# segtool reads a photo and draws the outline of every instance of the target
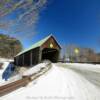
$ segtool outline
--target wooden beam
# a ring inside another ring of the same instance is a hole
[[[20,64],[18,63],[19,61],[19,57],[14,58],[16,59],[16,65]]]
[[[42,59],[42,48],[40,46],[39,50],[39,54],[38,63],[40,63]]]
[[[22,64],[24,67],[24,55],[23,53],[23,59]]]
[[[32,49],[30,52],[30,66],[34,65],[32,63],[33,59],[32,54]]]

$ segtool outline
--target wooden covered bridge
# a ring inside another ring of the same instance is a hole
[[[14,57],[15,63],[17,66],[30,66],[35,65],[46,59],[47,59],[53,62],[57,62],[60,54],[61,47],[55,38],[51,35],[49,35],[49,36],[32,45],[31,47],[25,50],[24,50],[18,54]]]

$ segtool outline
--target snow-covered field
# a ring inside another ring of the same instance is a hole
[[[100,87],[99,89],[100,83],[100,69],[99,65],[83,64],[62,64],[58,63],[60,64],[52,64],[52,68],[46,73],[40,77],[36,80],[30,83],[28,86],[24,87],[21,88],[0,98],[0,100],[19,100],[17,99],[24,100],[100,100]],[[97,83],[94,82],[97,81]]]

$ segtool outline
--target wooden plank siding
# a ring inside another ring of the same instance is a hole
[[[40,47],[45,48],[51,48],[50,45],[51,44],[53,44],[53,47],[52,48],[59,50],[60,50],[60,47],[54,39],[55,38],[51,37]]]
[[[33,50],[31,46],[31,49],[28,49],[28,51],[25,51],[24,53],[20,53],[21,54],[15,57],[15,65],[17,65],[17,66],[32,66],[37,64],[40,63],[42,60],[45,60],[45,59],[51,60],[53,62],[53,61],[57,61],[59,57],[60,51],[61,49],[60,45],[58,43],[53,36],[51,36],[45,40],[45,42],[43,42],[44,40],[43,41],[42,40],[39,42],[36,43],[36,45],[33,45]],[[39,45],[39,46],[36,47],[36,45]],[[43,54],[43,53],[46,53],[46,54]],[[39,45],[40,43],[41,45]],[[42,42],[42,45],[41,42]],[[50,53],[50,52],[52,52]],[[34,47],[35,47],[35,48]],[[49,56],[50,56],[50,57]]]

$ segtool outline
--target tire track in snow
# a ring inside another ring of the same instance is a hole
[[[86,76],[80,72],[82,71],[77,68],[77,71],[75,67],[76,66],[72,66],[70,67],[66,66],[66,68],[58,67],[62,70],[63,69],[67,69],[65,70],[61,71],[65,74],[70,72],[69,76],[70,78],[70,80],[69,80],[70,82],[68,83],[72,83],[70,87],[72,87],[72,89],[74,92],[75,93],[76,93],[77,95],[78,91],[80,92],[80,95],[78,96],[76,96],[75,100],[81,100],[82,97],[82,100],[99,100],[100,96],[100,89],[96,88],[98,87],[94,85],[96,84],[91,83],[91,81],[87,80]],[[80,89],[77,91],[75,91],[75,87],[80,87],[76,89]],[[59,66],[58,63],[57,66]],[[68,78],[69,79],[67,76],[66,78]]]
[[[36,83],[34,86],[34,81],[30,84],[32,84],[30,88],[30,86],[28,86],[24,88],[22,88],[12,93],[5,96],[3,100],[13,100],[16,96],[18,99],[27,100],[27,96],[31,98],[32,97],[38,97],[38,99],[36,100],[40,100],[39,97],[53,97],[51,100],[59,100],[57,99],[58,98],[54,99],[54,97],[66,97],[64,100],[100,100],[100,90],[94,85],[96,84],[93,84],[85,78],[83,74],[79,73],[75,70],[69,67],[65,68],[62,67],[63,65],[60,67],[56,64],[51,64],[53,65],[51,69],[45,74],[39,78],[39,81],[38,79]],[[42,100],[49,100],[51,99],[45,99],[45,98]],[[58,99],[61,100],[63,99]]]

